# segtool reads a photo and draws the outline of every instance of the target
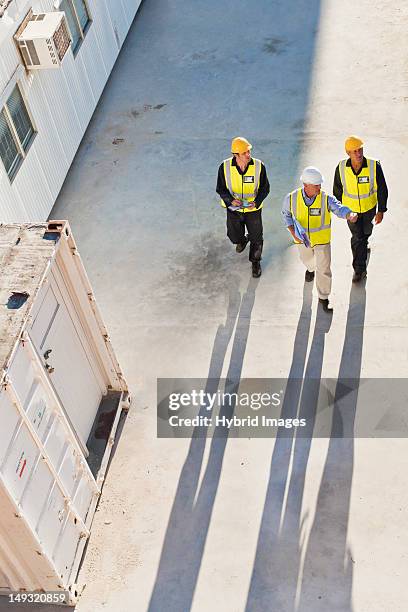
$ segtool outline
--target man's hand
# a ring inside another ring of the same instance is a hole
[[[376,225],[382,222],[384,213],[382,212],[377,212],[375,216],[374,221],[375,225]]]
[[[255,205],[253,205],[245,207],[245,210],[249,210],[251,211],[255,209],[256,208]]]
[[[231,204],[232,206],[237,207],[241,207],[242,205],[242,201],[237,199],[234,199]]]
[[[346,219],[351,223],[355,223],[358,219],[358,214],[353,212],[347,214]]]
[[[292,236],[294,240],[297,244],[301,244],[302,242],[297,237],[294,230],[294,226],[292,225],[293,226],[288,226],[287,229],[290,233]]]

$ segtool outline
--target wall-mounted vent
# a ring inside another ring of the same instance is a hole
[[[16,38],[17,43],[26,67],[31,70],[38,69],[58,68],[62,61],[71,43],[71,39],[64,12],[51,12],[32,15],[23,30],[19,32]]]

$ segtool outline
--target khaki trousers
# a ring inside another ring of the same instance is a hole
[[[319,298],[323,299],[327,299],[330,293],[332,280],[331,265],[331,245],[330,244],[318,245],[312,248],[308,248],[301,244],[297,244],[300,258],[306,267],[310,272],[315,271],[316,275],[316,285]]]

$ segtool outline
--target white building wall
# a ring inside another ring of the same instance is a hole
[[[61,68],[50,70],[25,71],[13,39],[13,35],[30,8],[36,13],[53,11],[58,4],[55,0],[13,0],[4,16],[0,18],[0,111],[15,81],[19,83],[37,133],[25,159],[11,183],[0,159],[0,223],[38,221],[46,219],[52,208],[123,43],[142,0],[86,0],[92,22],[75,58],[71,50],[65,56]]]

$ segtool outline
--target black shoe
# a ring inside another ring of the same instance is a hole
[[[260,277],[262,272],[260,263],[258,262],[253,262],[252,265],[252,275],[254,278],[258,278]]]
[[[321,304],[324,311],[330,314],[333,313],[333,308],[331,307],[329,307],[329,300],[327,299],[323,299],[319,298],[319,303]]]
[[[249,240],[247,236],[246,236],[243,243],[240,243],[236,245],[236,252],[239,253],[243,252],[245,249],[247,245]]]
[[[305,280],[306,282],[310,282],[313,281],[315,276],[315,272],[313,271],[309,272],[311,271],[306,270],[305,275]]]
[[[359,272],[355,271],[353,275],[352,281],[353,283],[357,283],[366,278],[367,275],[366,271]]]

